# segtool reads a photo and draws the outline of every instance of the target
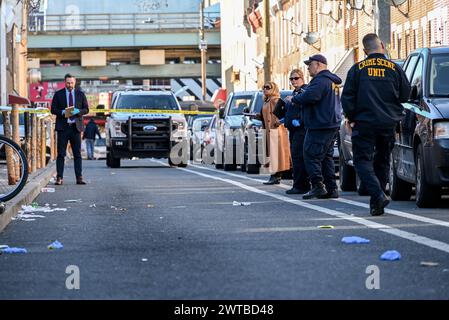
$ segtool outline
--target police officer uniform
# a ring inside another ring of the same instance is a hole
[[[391,152],[394,146],[395,138],[394,139],[396,125],[403,118],[403,108],[401,103],[407,101],[410,93],[410,84],[401,68],[381,53],[372,53],[364,60],[352,66],[348,73],[341,100],[344,113],[349,123],[353,123],[352,134],[352,146],[355,168],[358,175],[371,197],[370,202],[370,214],[375,215],[380,215],[384,213],[384,208],[390,200],[385,194],[385,190],[388,180]]]

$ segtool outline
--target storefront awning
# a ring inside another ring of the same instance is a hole
[[[9,94],[8,99],[8,104],[11,105],[16,104],[21,105],[25,105],[30,106],[31,104],[30,100],[28,98],[13,94]]]

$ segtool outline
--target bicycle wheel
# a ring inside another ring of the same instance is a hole
[[[2,202],[10,200],[18,194],[24,187],[27,181],[28,175],[28,165],[26,157],[21,148],[13,141],[3,136],[0,136],[0,201]]]

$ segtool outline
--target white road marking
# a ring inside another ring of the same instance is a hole
[[[397,210],[391,209],[385,209],[386,213],[408,219],[436,225],[445,227],[449,227],[449,222],[441,220],[425,217]],[[231,173],[205,167],[195,165],[191,165],[197,168],[220,173],[226,175],[248,180],[259,182],[262,182],[262,180],[239,175]],[[336,199],[328,199],[335,201],[365,208],[369,208],[368,204],[352,200],[341,198]],[[292,187],[281,183],[277,186],[285,189],[289,189]]]
[[[272,193],[252,187],[236,181],[206,174],[183,168],[176,168],[179,170],[207,178],[231,184],[248,191],[270,197],[295,205],[330,215],[339,218],[351,221],[398,237],[412,241],[416,243],[448,253],[449,253],[449,244],[436,240],[405,231],[359,217],[352,216],[341,212],[316,205],[306,202],[289,198],[285,196]],[[154,160],[155,162],[165,164],[163,162]],[[215,171],[213,169],[205,168],[211,171]],[[235,175],[240,178],[242,176]],[[227,173],[225,174],[232,175]]]

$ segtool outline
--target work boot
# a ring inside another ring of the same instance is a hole
[[[327,194],[327,191],[325,187],[322,183],[321,183],[314,186],[313,186],[312,190],[311,190],[303,196],[304,201],[305,200],[314,198],[318,198]]]
[[[84,185],[87,183],[83,180],[82,176],[78,177],[76,179],[76,184],[80,185]]]
[[[62,185],[63,183],[63,179],[61,177],[57,177],[55,184],[56,185]]]
[[[373,216],[379,216],[384,214],[384,208],[390,203],[391,199],[382,192],[382,194],[374,200],[371,197],[370,204],[370,214]]]
[[[328,191],[325,195],[321,196],[318,196],[319,199],[335,199],[339,198],[339,195],[338,190],[335,189],[333,190]]]
[[[307,189],[301,189],[293,187],[293,188],[286,191],[286,194],[306,194],[309,190],[310,192],[310,189],[306,190]]]
[[[269,180],[268,181],[263,183],[263,184],[268,185],[280,184],[281,178],[275,175],[271,175]]]

